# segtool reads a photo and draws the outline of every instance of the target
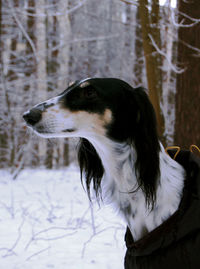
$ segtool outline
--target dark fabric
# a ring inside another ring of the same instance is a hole
[[[176,158],[176,161],[180,163],[186,170],[186,176],[182,198],[178,210],[167,220],[161,225],[141,239],[136,242],[135,243],[129,230],[127,227],[125,238],[127,249],[124,263],[125,265],[125,269],[170,269],[184,268],[185,269],[196,269],[200,268],[200,159],[188,151],[181,151]],[[173,157],[173,151],[169,153]]]

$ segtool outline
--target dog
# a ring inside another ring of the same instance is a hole
[[[44,102],[38,104],[25,113],[23,117],[27,124],[36,134],[45,138],[66,137],[79,137],[78,159],[81,173],[81,179],[85,178],[89,198],[93,188],[97,198],[109,199],[125,220],[134,240],[139,240],[165,222],[178,209],[181,199],[184,185],[185,173],[184,167],[168,156],[158,138],[155,112],[145,89],[141,87],[134,88],[124,81],[116,78],[87,78],[73,83],[62,93]]]

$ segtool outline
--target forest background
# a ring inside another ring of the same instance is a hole
[[[141,86],[146,87],[156,112],[160,138],[164,146],[177,145],[187,150],[192,143],[200,147],[200,74],[200,4],[199,0],[110,0],[0,0],[0,260],[1,268],[16,269],[54,268],[65,269],[98,269],[123,268],[123,260],[126,249],[124,239],[126,224],[111,207],[105,205],[100,208],[96,203],[90,203],[80,184],[80,177],[76,161],[76,139],[45,139],[35,136],[26,126],[22,117],[23,113],[38,103],[55,96],[64,90],[70,82],[88,77],[115,77],[125,80],[134,87]]]
[[[164,145],[178,145],[186,149],[192,144],[200,145],[200,125],[199,121],[200,109],[199,103],[200,97],[200,85],[199,81],[200,63],[200,4],[198,0],[188,1],[179,0],[176,4],[170,0],[164,1],[160,4],[159,0],[56,0],[0,0],[0,168],[9,168],[14,179],[24,167],[36,167],[57,168],[67,166],[76,159],[74,154],[76,141],[67,139],[51,140],[46,140],[37,137],[28,131],[22,119],[23,112],[39,102],[58,94],[66,88],[71,81],[88,77],[118,77],[130,83],[133,87],[144,86],[149,90],[149,95],[156,111],[160,137]]]

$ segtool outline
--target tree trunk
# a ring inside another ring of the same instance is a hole
[[[3,49],[2,32],[3,23],[2,16],[2,0],[0,0],[0,69],[1,79],[3,75],[3,56],[2,58]],[[4,166],[2,165],[5,161],[6,163],[5,152],[5,147],[6,143],[4,141],[5,137],[2,129],[0,132],[0,168],[1,168]],[[3,94],[2,91],[3,85],[1,85],[2,83],[2,81],[0,81],[0,86],[1,84],[0,91],[0,98]],[[1,108],[0,112],[2,113],[0,117],[2,116],[3,118],[3,112]],[[0,100],[0,106],[1,104],[3,105]],[[3,121],[3,119],[0,120]]]
[[[165,52],[165,57],[163,57],[162,68],[163,66],[162,73],[162,110],[164,114],[165,120],[165,133],[166,145],[174,145],[174,127],[175,121],[174,123],[175,113],[175,103],[176,81],[176,73],[172,66],[177,60],[177,30],[172,21],[172,14],[174,11],[172,10],[170,1],[169,0],[165,7],[160,10],[161,14],[160,13],[161,18],[160,25],[162,33],[162,50],[164,54]]]
[[[151,35],[155,42],[159,47],[160,43],[160,35],[159,31],[156,26],[158,25],[159,21],[159,0],[153,1],[151,13],[148,7],[148,0],[139,0],[139,11],[141,23],[142,33],[143,45],[145,60],[147,79],[149,94],[150,99],[154,107],[156,113],[158,125],[158,132],[161,138],[163,134],[164,130],[164,121],[162,112],[160,107],[161,85],[161,69],[160,71],[161,64],[160,57],[153,46],[149,35]]]
[[[178,46],[178,62],[183,64],[185,71],[184,73],[177,75],[176,109],[175,137],[175,143],[183,148],[188,148],[191,144],[195,144],[200,146],[200,124],[199,120],[200,114],[200,90],[199,75],[200,67],[199,52],[195,51],[192,47],[200,50],[200,23],[198,23],[191,27],[179,27],[178,34],[179,43]],[[200,11],[200,5],[199,0],[190,1],[186,1],[180,0],[178,8],[179,8],[179,12],[183,13],[193,18],[199,19]],[[179,15],[179,23],[183,22],[184,18],[184,24],[187,25],[191,24],[193,22],[188,18],[182,16],[184,15]]]
[[[44,16],[40,16],[41,13],[45,14],[45,1],[43,0],[39,0],[35,2],[36,14],[37,15],[36,20],[36,29],[35,34],[37,38],[36,39],[37,56],[36,73],[37,88],[36,91],[37,92],[36,99],[34,102],[38,103],[43,101],[46,100],[47,96],[47,88],[46,81],[47,77],[46,72],[46,19]],[[38,163],[36,164],[44,165],[44,160],[46,156],[47,146],[47,141],[44,139],[39,139],[37,140],[38,144],[35,145],[35,150],[37,153],[39,157]]]
[[[57,61],[58,55],[58,49],[55,49],[58,44],[57,43],[59,39],[58,26],[58,21],[56,16],[47,16],[47,22],[46,20],[47,26],[47,32],[53,33],[53,36],[49,35],[46,40],[47,55],[46,62],[47,62],[46,67],[46,71],[48,78],[48,83],[47,92],[51,92],[55,90],[57,87],[57,79],[58,59]],[[48,139],[47,141],[47,147],[45,161],[45,166],[50,169],[53,167],[53,159],[54,149],[52,144]],[[55,0],[51,3],[56,6]],[[56,9],[55,7],[55,11],[56,13]]]
[[[36,79],[37,65],[33,49],[31,45],[29,40],[26,40],[26,58],[25,71],[24,71],[26,79],[24,85],[24,89],[25,105],[26,107],[30,107],[30,101],[33,102],[32,87],[35,88],[37,85]],[[35,17],[30,15],[31,16],[27,16],[27,24],[26,28],[27,34],[32,43],[35,44],[37,39],[37,30],[36,21]],[[37,166],[39,162],[38,150],[38,146],[37,142],[34,141],[32,148],[32,154],[31,165],[33,166]],[[34,15],[36,10],[36,1],[32,0],[28,0],[28,7],[29,13]]]
[[[12,112],[11,113],[11,108],[13,104],[14,106],[14,100],[12,100],[12,96],[7,90],[6,92],[6,103],[9,115],[9,123],[10,135],[5,138],[5,142],[7,142],[10,148],[10,157],[9,166],[12,167],[14,166],[15,161],[16,149],[17,151],[15,140],[15,135],[16,121]],[[9,63],[10,67],[7,76],[9,82],[13,82],[17,80],[17,72],[15,71],[16,59],[17,41],[17,37],[15,33],[15,28],[13,28],[13,38],[11,39],[10,50],[11,51],[10,56]],[[12,8],[14,9],[19,6],[19,4],[18,0],[16,0]]]
[[[67,88],[70,80],[71,82],[69,66],[70,62],[70,37],[71,29],[70,18],[68,14],[67,15],[67,11],[70,7],[70,4],[68,0],[65,0],[60,2],[60,7],[64,14],[60,17],[58,22],[59,24],[60,38],[61,42],[65,45],[59,51],[58,60],[60,64],[58,71],[59,73],[58,88],[60,92]],[[69,146],[70,140],[66,139],[59,141],[57,148],[57,156],[58,156],[56,165],[67,166],[69,165]]]
[[[136,19],[136,23],[137,21],[135,32],[135,60],[134,64],[133,71],[135,77],[134,80],[134,84],[140,86],[143,84],[143,74],[144,68],[143,51],[141,50],[142,44],[141,27],[140,17],[139,15],[139,11],[137,8]]]

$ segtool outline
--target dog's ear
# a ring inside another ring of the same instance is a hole
[[[142,189],[145,195],[147,205],[153,207],[155,203],[157,182],[158,176],[160,171],[159,166],[159,156],[160,146],[157,131],[156,117],[154,109],[149,99],[147,94],[143,88],[139,87],[140,88],[133,89],[129,95],[129,100],[130,104],[128,113],[133,120],[133,124],[130,120],[129,126],[126,126],[128,130],[128,139],[130,139],[131,143],[136,150],[137,155],[136,166],[136,171],[139,185]]]
[[[80,168],[81,176],[81,180],[83,183],[83,174],[84,174],[86,181],[86,186],[89,199],[91,198],[90,195],[90,186],[92,182],[93,186],[97,198],[99,198],[100,195],[101,197],[101,180],[103,176],[104,172],[104,169],[101,160],[92,144],[86,139],[82,138],[81,137],[78,147],[78,160]]]

